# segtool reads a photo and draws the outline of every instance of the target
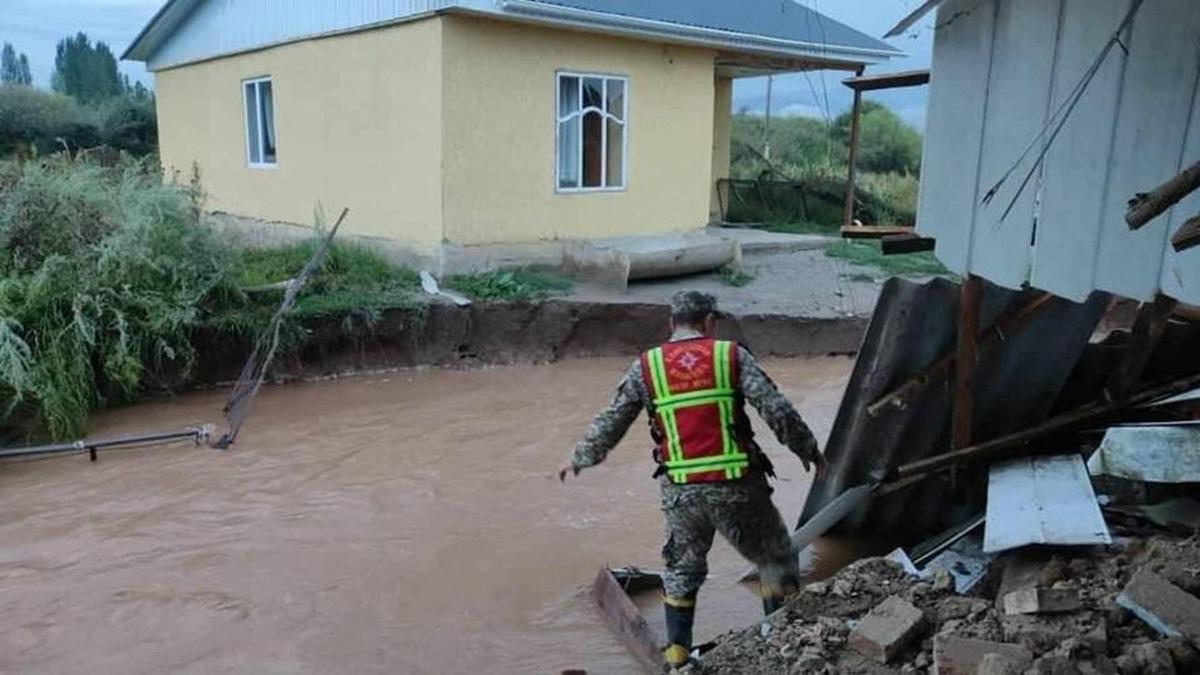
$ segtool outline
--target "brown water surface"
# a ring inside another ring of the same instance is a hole
[[[563,486],[551,474],[611,392],[627,360],[602,359],[471,371],[430,370],[264,389],[237,447],[227,453],[188,445],[104,453],[96,465],[81,456],[0,465],[0,670],[63,673],[363,673],[552,672],[579,667],[592,673],[631,672],[635,664],[604,628],[585,590],[603,564],[658,567],[662,520],[642,422],[606,463]],[[826,435],[852,363],[845,359],[768,362],[769,370],[823,439]],[[710,556],[711,576],[701,595],[698,639],[750,623],[761,613],[758,599],[735,581],[745,564],[721,541]],[[218,419],[223,392],[208,392],[114,412],[97,421],[95,435],[166,429]],[[789,522],[795,520],[808,488],[808,476],[755,420],[779,471],[777,502]],[[805,562],[824,574],[861,549],[824,542]]]

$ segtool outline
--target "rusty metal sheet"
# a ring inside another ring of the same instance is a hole
[[[888,406],[873,417],[866,409],[883,395],[926,370],[954,348],[957,328],[959,285],[940,278],[922,284],[894,277],[885,283],[824,451],[830,465],[828,473],[813,485],[800,520],[801,525],[849,487],[875,482],[896,466],[948,451],[951,389],[946,381],[931,381],[901,406]],[[980,442],[1022,429],[1046,419],[1112,296],[1097,292],[1086,304],[1055,298],[1023,327],[981,354],[974,381],[976,404],[974,438]],[[834,529],[835,533],[879,532],[902,538],[923,536],[932,530],[970,517],[983,507],[986,473],[980,471],[958,475],[966,499],[948,500],[949,486],[936,480],[874,500],[853,512]],[[988,326],[1005,311],[1028,304],[1035,293],[1010,291],[985,282],[981,310],[981,326]]]

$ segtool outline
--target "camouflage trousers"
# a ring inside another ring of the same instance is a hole
[[[759,567],[760,580],[766,595],[780,595],[795,588],[799,577],[797,552],[791,544],[789,532],[771,499],[772,490],[763,474],[755,472],[736,482],[680,485],[661,478],[662,505],[666,524],[666,540],[662,551],[665,567],[663,578],[665,594],[674,598],[692,598],[705,580],[708,570],[706,557],[717,531],[745,558]]]

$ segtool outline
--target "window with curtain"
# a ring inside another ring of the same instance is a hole
[[[623,189],[626,183],[627,78],[564,72],[557,75],[557,100],[556,187],[561,192]]]
[[[275,166],[277,161],[272,82],[270,78],[261,78],[244,82],[244,94],[248,164],[252,167],[261,168]]]

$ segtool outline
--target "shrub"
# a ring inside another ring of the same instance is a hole
[[[125,94],[91,106],[83,106],[70,97],[25,86],[1,86],[0,91],[0,157],[16,154],[24,156],[47,155],[67,148],[72,152],[104,145],[140,156],[154,153],[157,145],[157,128],[154,101],[151,97]]]

